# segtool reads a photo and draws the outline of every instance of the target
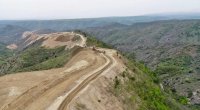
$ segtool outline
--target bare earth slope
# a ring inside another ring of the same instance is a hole
[[[32,32],[24,32],[20,40],[15,44],[11,44],[6,47],[13,50],[17,49],[20,50],[22,50],[29,47],[30,46],[36,44],[38,44],[44,47],[49,48],[53,48],[62,46],[66,46],[66,49],[70,49],[77,45],[81,47],[84,47],[87,39],[84,37],[82,35],[71,32],[60,32],[48,34],[39,34]]]
[[[86,48],[81,51],[77,54],[62,68],[43,71],[30,72],[8,75],[0,78],[0,98],[1,102],[0,102],[2,110],[46,110],[44,109],[53,110],[59,109],[62,110],[68,108],[71,101],[75,99],[75,97],[79,96],[80,91],[82,93],[86,92],[84,88],[87,87],[87,89],[89,84],[100,77],[100,74],[109,72],[117,64],[114,60],[113,54],[117,52],[110,50],[102,50],[107,51],[105,55],[98,51],[93,51],[92,49]],[[94,105],[90,107],[99,106],[94,104]]]
[[[73,110],[79,109],[79,104],[83,104],[88,106],[87,108],[91,110],[102,110],[106,109],[108,110],[113,109],[117,110],[117,109],[121,110],[122,108],[121,104],[113,94],[108,90],[110,82],[112,82],[116,75],[124,70],[124,66],[121,60],[117,58],[117,53],[115,50],[100,48],[93,49],[85,46],[87,39],[81,35],[72,33],[64,32],[66,33],[57,33],[41,35],[32,34],[28,33],[28,34],[24,36],[25,42],[23,46],[27,47],[38,40],[43,39],[41,46],[48,48],[53,48],[58,46],[62,46],[66,45],[67,50],[75,46],[79,46],[84,48],[79,50],[69,61],[64,67],[60,68],[40,71],[26,72],[14,74],[7,75],[0,77],[0,110]],[[102,103],[98,103],[101,98]]]
[[[39,109],[44,109],[49,106],[54,99],[63,93],[67,92],[77,84],[77,80],[85,75],[86,75],[91,71],[97,69],[102,66],[105,62],[105,58],[101,55],[92,51],[89,49],[85,49],[72,58],[66,65],[66,66],[62,68],[44,71],[33,72],[27,73],[22,73],[1,77],[0,82],[1,80],[1,88],[4,88],[4,93],[2,93],[1,101],[4,100],[1,104],[4,104],[3,109],[8,109],[12,110],[16,109],[34,109],[32,110]],[[16,93],[11,94],[13,88],[15,88]],[[23,77],[24,74],[27,77]]]
[[[83,101],[85,106],[87,105],[88,106],[87,109],[90,109],[88,108],[89,106],[91,110],[97,109],[101,110],[105,109],[109,110],[113,108],[114,109],[115,107],[115,110],[120,109],[122,109],[119,103],[115,97],[109,97],[111,96],[111,92],[107,91],[105,91],[105,87],[109,88],[109,86],[104,84],[108,83],[107,84],[115,77],[116,74],[112,72],[118,69],[114,68],[114,67],[118,66],[119,70],[120,69],[123,69],[122,66],[119,66],[117,61],[116,60],[117,57],[112,56],[116,54],[116,51],[112,50],[102,49],[98,49],[101,51],[106,51],[106,52],[105,56],[107,57],[106,59],[110,62],[106,62],[108,66],[106,66],[101,69],[94,74],[91,74],[89,77],[85,78],[85,80],[70,93],[66,97],[64,101],[60,105],[58,110],[69,110],[78,109],[76,104],[78,103],[77,97],[79,97],[81,96],[81,100]],[[95,96],[99,94],[100,95],[98,96],[103,95],[101,96],[108,99],[103,101],[105,101],[105,103],[99,104],[98,100],[99,100],[97,96]],[[91,84],[92,81],[93,86],[89,85]],[[97,83],[94,85],[93,81]],[[120,73],[120,70],[117,72]],[[75,105],[72,104],[75,102]],[[94,88],[98,88],[97,90]],[[80,94],[84,94],[84,95],[80,95]],[[106,78],[107,76],[107,79],[103,79]],[[111,71],[111,74],[108,73],[110,73]],[[102,87],[97,87],[100,86]],[[85,108],[80,108],[83,109]]]
[[[110,88],[112,88],[113,87],[112,82],[116,76],[117,76],[124,71],[126,67],[125,66],[122,61],[117,55],[115,50],[104,49],[102,49],[106,51],[106,54],[112,62],[112,63],[109,68],[102,72],[96,79],[92,81],[80,92],[75,96],[71,102],[69,102],[68,106],[66,105],[65,104],[66,108],[64,109],[59,109],[62,110],[123,110],[123,103],[119,101],[113,93]]]

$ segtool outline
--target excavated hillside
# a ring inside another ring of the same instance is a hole
[[[136,62],[123,56],[117,51],[113,49],[102,48],[105,47],[110,47],[105,44],[91,37],[81,33],[67,32],[47,34],[37,34],[29,32],[23,34],[21,43],[15,44],[17,52],[23,52],[17,57],[24,56],[19,61],[30,66],[22,68],[20,65],[20,72],[11,72],[14,74],[5,75],[0,77],[0,109],[3,110],[113,110],[147,110],[145,109],[154,110],[187,110],[187,108],[181,106],[168,96],[165,95],[158,85],[159,82],[151,71],[143,65]],[[70,57],[59,57],[61,50],[61,56],[70,53]],[[52,68],[45,68],[51,64],[52,65],[58,64],[62,66],[49,66]],[[62,49],[56,50],[50,50],[55,49],[62,47]],[[48,55],[53,53],[53,57]],[[65,63],[62,61],[67,59]],[[62,51],[66,51],[63,54]],[[45,56],[43,60],[42,56]],[[58,63],[62,62],[62,64]]]
[[[73,55],[78,50],[83,47],[85,47],[86,42],[86,38],[79,34],[75,34],[72,32],[63,32],[47,34],[38,34],[34,32],[25,32],[19,41],[11,44],[6,47],[12,51],[13,51],[13,55],[7,59],[3,59],[4,62],[0,66],[0,75],[11,73],[20,72],[32,71],[39,70],[44,70],[63,66]]]
[[[58,110],[71,109],[78,109],[79,97],[82,97],[80,101],[87,101],[86,105],[91,105],[89,109],[96,109],[94,108],[103,109],[110,109],[114,108],[118,109],[122,108],[121,104],[114,95],[111,98],[108,91],[105,91],[105,87],[108,87],[110,82],[112,81],[117,74],[122,72],[125,68],[123,62],[119,60],[117,56],[117,52],[114,50],[99,48],[86,47],[86,38],[79,34],[80,38],[77,38],[78,34],[71,33],[65,32],[67,33],[58,33],[39,35],[32,33],[24,33],[23,40],[24,38],[24,43],[18,44],[17,48],[26,48],[33,44],[42,39],[41,46],[47,48],[53,48],[61,46],[65,46],[67,50],[68,49],[73,48],[75,45],[83,48],[79,49],[72,57],[64,67],[47,70],[38,71],[24,72],[7,75],[0,77],[0,105],[2,110],[46,110],[53,110],[60,109]],[[102,104],[98,104],[98,100],[102,100]],[[82,95],[89,92],[90,94],[86,95],[85,94],[83,98]],[[100,98],[108,97],[104,100]],[[103,104],[108,103],[105,105]]]
[[[85,47],[84,46],[86,42],[86,39],[81,35],[75,34],[72,32],[62,32],[47,34],[38,34],[34,32],[24,32],[20,40],[17,42],[13,44],[8,45],[7,48],[12,49],[16,49],[21,50],[29,47],[30,46],[35,45],[33,44],[38,44],[44,47],[49,48],[53,48],[57,47],[66,46],[66,49],[70,49],[77,45],[81,47]]]

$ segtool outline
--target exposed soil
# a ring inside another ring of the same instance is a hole
[[[112,60],[112,64],[94,80],[89,83],[84,89],[77,94],[69,104],[66,109],[62,109],[65,110],[123,110],[123,103],[119,101],[113,93],[110,88],[114,87],[111,85],[115,77],[116,76],[117,76],[122,72],[124,71],[126,67],[125,66],[123,63],[123,61],[116,55],[116,51],[114,50],[112,50],[106,49],[106,53],[111,59]],[[104,48],[103,50],[105,50]]]
[[[7,46],[8,49],[13,50],[17,49],[18,46],[15,44],[11,44]]]
[[[70,41],[73,37],[73,35],[67,35],[69,36],[63,35],[58,36],[55,40],[55,41],[66,42]]]
[[[99,53],[97,53],[89,49],[84,49],[78,53],[67,63],[65,67],[62,68],[43,71],[30,72],[14,74],[1,77],[0,78],[0,96],[2,109],[8,110],[12,110],[23,109],[33,110],[38,109],[36,110],[42,109],[42,110],[50,106],[55,99],[68,91],[70,91],[73,87],[77,85],[77,80],[86,75],[92,71],[104,65],[106,62],[105,58]],[[69,68],[74,68],[73,70]]]
[[[7,75],[0,78],[0,104],[1,110],[67,110],[72,110],[77,109],[77,106],[83,105],[87,108],[91,110],[108,110],[113,109],[118,110],[122,110],[122,104],[117,99],[109,90],[110,84],[113,80],[116,75],[124,71],[124,67],[123,63],[117,56],[115,50],[99,48],[96,51],[91,48],[84,48],[76,53],[72,58],[65,66],[61,68],[42,71],[37,71],[20,73]],[[53,33],[50,37],[46,38],[49,35],[43,35],[46,40],[42,43],[47,47],[51,46],[54,47],[64,45],[61,43],[67,43],[58,41],[59,33]],[[83,36],[79,35],[82,40],[75,44],[82,47],[85,47],[86,40]],[[59,40],[65,41],[69,39],[59,38]],[[34,38],[39,38],[37,37],[31,37]],[[42,38],[42,36],[39,37]],[[69,46],[69,44],[66,45]]]
[[[39,41],[41,41],[41,46],[48,48],[53,48],[62,46],[66,46],[66,49],[70,49],[74,47],[74,46],[78,46],[85,47],[86,42],[86,38],[79,34],[78,34],[71,32],[62,32],[47,34],[38,34],[31,32],[25,32],[22,37],[21,41],[17,45],[15,44],[8,45],[7,48],[12,49],[17,49],[19,46],[19,49],[24,48],[25,48],[38,42]]]

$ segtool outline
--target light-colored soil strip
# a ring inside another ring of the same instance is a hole
[[[107,60],[107,62],[103,67],[96,70],[95,70],[96,72],[92,74],[83,81],[75,88],[68,93],[70,94],[66,94],[65,97],[66,97],[65,100],[64,99],[58,109],[59,110],[66,110],[68,106],[68,105],[75,96],[83,89],[92,81],[98,77],[102,72],[109,68],[112,63],[113,63],[113,59],[112,59],[108,56],[106,54],[106,57],[104,56]]]

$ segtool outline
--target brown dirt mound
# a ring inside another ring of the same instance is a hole
[[[55,41],[66,42],[71,41],[71,40],[73,37],[73,35],[62,35],[58,36],[55,40]]]
[[[21,42],[16,45],[21,48],[25,48],[33,44],[34,44],[39,41],[43,41],[41,42],[41,46],[48,48],[53,48],[62,46],[66,46],[66,49],[70,49],[77,45],[83,47],[85,44],[85,39],[87,38],[85,38],[80,35],[76,34],[72,32],[62,32],[47,34],[37,34],[30,32],[25,32],[22,37],[22,38]],[[13,47],[9,46],[11,47],[9,48],[15,48]]]

